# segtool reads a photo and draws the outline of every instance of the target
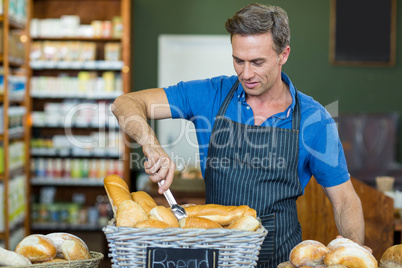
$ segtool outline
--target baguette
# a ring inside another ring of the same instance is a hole
[[[4,249],[0,247],[0,266],[24,266],[31,265],[31,261],[27,258],[20,254],[9,250]]]
[[[156,228],[163,229],[171,227],[166,223],[162,221],[158,220],[149,219],[147,220],[141,221],[137,223],[134,227],[137,228]]]
[[[116,216],[117,209],[122,202],[126,200],[132,200],[132,199],[128,186],[124,180],[118,176],[116,175],[108,175],[104,180],[104,187],[106,191],[110,203],[115,216]]]
[[[205,229],[224,228],[217,222],[206,218],[194,216],[190,216],[186,218],[182,218],[179,222],[181,228],[190,228]]]
[[[260,222],[255,218],[251,216],[247,215],[248,216],[243,216],[233,221],[227,228],[230,229],[235,229],[245,231],[254,231],[258,229],[260,225]]]
[[[116,215],[116,226],[119,227],[134,227],[138,222],[149,219],[146,213],[142,207],[132,200],[124,200],[120,205],[117,210]]]
[[[205,205],[198,205],[187,207],[185,207],[188,216],[196,216],[206,218],[218,222],[221,226],[226,226],[235,220],[243,216],[248,215],[256,218],[256,211],[248,206],[247,205],[235,206],[228,206],[213,204],[209,204]]]
[[[18,253],[29,259],[32,262],[39,262],[48,261],[52,259],[56,256],[57,251],[55,246],[52,240],[43,235],[39,234],[33,234],[26,237],[21,241],[20,241],[15,250]]]
[[[139,191],[135,192],[132,192],[131,195],[132,199],[142,207],[148,215],[153,208],[157,206],[157,205],[153,198],[147,193],[143,191]]]
[[[179,227],[179,223],[177,219],[171,211],[171,210],[163,206],[156,206],[150,211],[149,218],[155,220],[159,220],[168,224],[169,226],[173,228],[177,228]]]

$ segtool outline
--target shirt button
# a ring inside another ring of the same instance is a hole
[[[250,106],[247,106],[248,111],[250,108]]]

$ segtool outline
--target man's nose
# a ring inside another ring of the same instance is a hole
[[[243,78],[247,80],[253,77],[254,73],[254,72],[250,63],[246,63],[244,66],[243,74]]]

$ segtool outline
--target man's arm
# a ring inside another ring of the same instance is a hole
[[[148,124],[147,119],[160,119],[171,118],[171,113],[168,101],[165,93],[162,88],[156,88],[124,94],[118,97],[113,103],[111,107],[112,112],[116,117],[122,129],[136,142],[143,147],[144,155],[148,158],[144,165],[145,171],[153,182],[157,182],[161,180],[165,180],[165,184],[159,189],[160,194],[168,189],[172,182],[175,169],[175,165],[167,154],[161,147],[152,128]]]
[[[365,231],[363,212],[361,203],[360,199],[356,193],[350,180],[340,185],[329,187],[323,187],[325,193],[331,202],[333,206],[335,222],[338,230],[341,236],[348,238],[359,244],[363,246],[364,244],[364,229]]]

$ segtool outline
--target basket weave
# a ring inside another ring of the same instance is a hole
[[[91,251],[90,254],[92,258],[84,260],[66,261],[61,262],[45,263],[42,264],[40,263],[27,266],[7,266],[5,267],[20,268],[26,267],[26,268],[30,267],[35,268],[88,268],[97,268],[100,262],[103,258],[104,256],[102,253]]]
[[[116,227],[112,220],[103,230],[108,241],[110,250],[109,255],[112,263],[112,267],[146,267],[147,247],[174,248],[203,249],[215,249],[219,250],[219,254],[218,263],[219,267],[249,267],[256,266],[261,245],[268,231],[261,225],[258,230],[252,232],[226,229],[193,229],[171,228],[164,229],[148,228],[142,228]]]

